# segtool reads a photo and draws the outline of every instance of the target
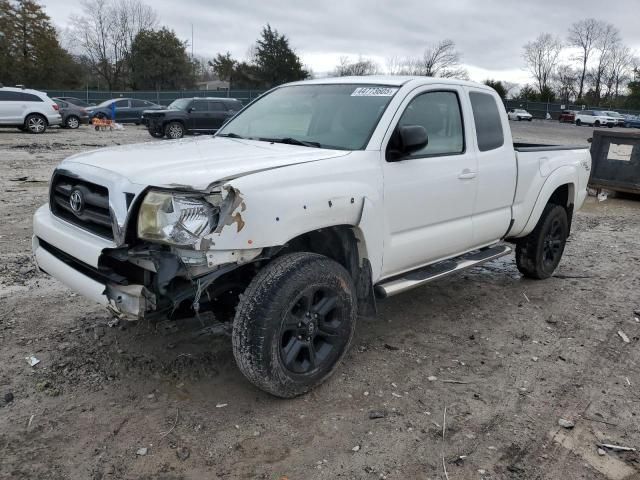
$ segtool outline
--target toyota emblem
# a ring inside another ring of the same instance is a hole
[[[69,203],[71,208],[73,212],[77,215],[81,214],[84,206],[84,201],[82,193],[78,189],[71,192]]]

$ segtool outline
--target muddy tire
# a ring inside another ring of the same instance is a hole
[[[26,131],[33,134],[40,134],[45,132],[47,128],[48,121],[43,115],[39,114],[31,114],[26,117],[24,125]]]
[[[528,235],[517,242],[516,249],[516,262],[518,270],[526,277],[536,279],[545,279],[551,276],[560,262],[566,243],[569,231],[567,213],[564,207],[554,204],[547,204],[535,229]]]
[[[262,269],[252,281],[242,296],[237,308],[233,328],[233,353],[239,368],[249,381],[261,389],[273,395],[284,398],[291,398],[307,392],[327,379],[332,373],[347,351],[353,336],[357,314],[356,292],[350,275],[340,264],[324,256],[310,253],[293,253],[278,258]]]
[[[183,137],[185,132],[184,126],[179,122],[174,121],[168,123],[165,127],[164,132],[167,137],[171,139],[179,139]]]

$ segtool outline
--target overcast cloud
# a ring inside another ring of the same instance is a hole
[[[289,37],[291,43],[304,62],[317,73],[328,72],[337,64],[340,57],[346,55],[354,58],[360,55],[374,58],[384,69],[386,57],[420,55],[426,45],[447,38],[454,40],[473,79],[479,81],[490,77],[521,82],[528,81],[521,56],[522,46],[543,31],[565,38],[568,25],[581,18],[592,17],[612,23],[618,27],[624,42],[640,52],[640,0],[602,1],[598,0],[396,0],[387,2],[370,0],[323,0],[313,2],[289,0],[153,0],[150,4],[157,10],[161,23],[175,30],[178,36],[190,42],[192,23],[194,31],[194,49],[196,55],[211,57],[220,52],[230,51],[236,58],[245,58],[250,46],[258,36],[262,26],[268,23]],[[82,13],[79,3],[66,0],[42,0],[42,4],[57,26],[64,28],[69,25],[69,15]]]

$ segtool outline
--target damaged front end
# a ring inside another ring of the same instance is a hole
[[[243,265],[260,260],[261,248],[251,248],[236,250],[215,250],[215,240],[223,229],[235,227],[236,232],[240,232],[245,224],[241,214],[246,208],[240,192],[230,186],[212,188],[209,192],[181,192],[156,189],[148,190],[139,204],[135,224],[129,223],[129,229],[135,229],[136,235],[128,245],[118,248],[104,250],[100,258],[99,268],[113,273],[125,281],[118,283],[108,283],[105,293],[108,299],[108,307],[117,317],[133,319],[145,319],[162,318],[186,307],[197,314],[203,304],[211,303],[210,289],[216,281]]]

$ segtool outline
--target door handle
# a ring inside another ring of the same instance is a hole
[[[472,171],[469,169],[465,169],[458,175],[458,179],[464,180],[467,179],[472,179],[476,177],[477,173]]]

